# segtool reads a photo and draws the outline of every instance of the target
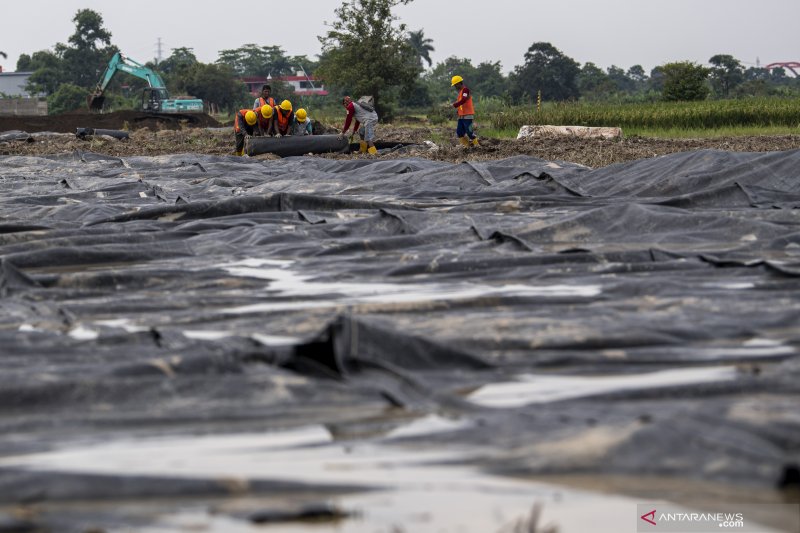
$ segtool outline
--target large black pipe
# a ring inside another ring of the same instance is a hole
[[[77,128],[76,136],[82,139],[87,137],[104,135],[113,137],[121,140],[129,138],[129,133],[125,131],[119,130],[100,129],[90,128]]]
[[[272,137],[250,137],[246,139],[245,150],[248,156],[270,153],[283,157],[304,155],[310,153],[315,154],[324,153],[343,152],[349,150],[348,138],[339,139],[338,135],[309,135],[307,136],[291,136],[278,138]]]

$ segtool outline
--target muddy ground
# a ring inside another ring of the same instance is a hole
[[[31,133],[53,131],[64,135],[36,135],[27,142],[19,141],[0,143],[0,155],[48,155],[81,151],[91,151],[117,156],[160,155],[188,152],[215,155],[233,155],[234,133],[208,115],[195,115],[191,120],[158,118],[131,111],[124,111],[102,115],[92,115],[82,112],[51,117],[0,117],[0,131],[19,130]],[[378,140],[401,143],[433,141],[438,149],[425,146],[397,151],[384,151],[379,157],[404,157],[413,156],[436,160],[456,162],[466,159],[477,160],[500,159],[515,155],[529,155],[548,160],[568,161],[596,168],[616,163],[699,149],[712,149],[742,152],[762,152],[800,149],[800,135],[725,137],[709,139],[661,139],[632,137],[616,140],[554,137],[525,140],[482,138],[480,147],[466,151],[457,145],[452,126],[417,126],[381,125],[378,130]],[[75,137],[76,128],[122,129],[130,132],[129,140],[118,140],[107,137],[98,137],[82,140]],[[350,154],[327,154],[326,158],[346,158],[359,157]],[[322,127],[322,131],[335,132],[333,127]],[[258,158],[270,159],[276,156],[266,155]]]

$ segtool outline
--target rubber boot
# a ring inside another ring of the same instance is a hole
[[[375,146],[370,146],[367,151],[371,155],[375,155],[377,154],[377,150]]]
[[[364,141],[360,141],[360,144],[359,153],[363,153],[361,154],[367,153],[368,149],[368,143]]]
[[[458,138],[461,145],[465,147],[469,147],[469,142],[468,137],[464,136]]]
[[[244,154],[244,149],[243,149],[239,151],[236,151],[236,155],[239,156],[243,156]]]
[[[474,147],[478,147],[479,145],[478,138],[476,137],[471,140],[471,145]]]

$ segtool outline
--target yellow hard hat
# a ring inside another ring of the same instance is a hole
[[[287,111],[292,111],[292,103],[287,100],[283,100],[279,106],[282,110]]]
[[[257,121],[257,117],[255,113],[251,110],[250,110],[245,113],[245,120],[248,125],[255,125]]]
[[[305,109],[303,108],[299,108],[295,113],[296,118],[301,122],[305,121],[307,117],[307,113]]]
[[[269,105],[265,105],[261,107],[260,111],[263,117],[263,118],[268,119],[272,117],[273,113],[273,108]]]
[[[463,78],[460,76],[456,75],[452,77],[451,82],[451,86],[453,86],[457,84],[463,82]]]

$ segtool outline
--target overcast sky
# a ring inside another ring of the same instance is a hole
[[[747,66],[782,61],[800,61],[800,0],[548,0],[417,0],[395,11],[411,30],[424,29],[425,36],[433,40],[435,63],[453,55],[470,58],[475,65],[483,61],[500,61],[505,73],[524,63],[524,54],[533,42],[549,42],[579,63],[592,62],[604,69],[614,64],[625,69],[638,63],[647,71],[666,62],[687,60],[705,64],[713,54],[731,54]],[[75,28],[71,20],[79,8],[90,8],[102,14],[105,26],[112,34],[112,42],[130,57],[144,62],[155,57],[158,38],[162,38],[163,58],[168,56],[171,48],[192,47],[199,60],[213,63],[221,49],[237,48],[243,44],[278,45],[290,55],[307,55],[313,58],[321,50],[317,36],[323,34],[341,0],[268,1],[261,3],[208,0],[7,0],[0,3],[0,49],[9,55],[0,61],[5,71],[14,71],[19,54],[50,48],[57,42],[66,42]],[[253,24],[244,23],[250,14]]]

